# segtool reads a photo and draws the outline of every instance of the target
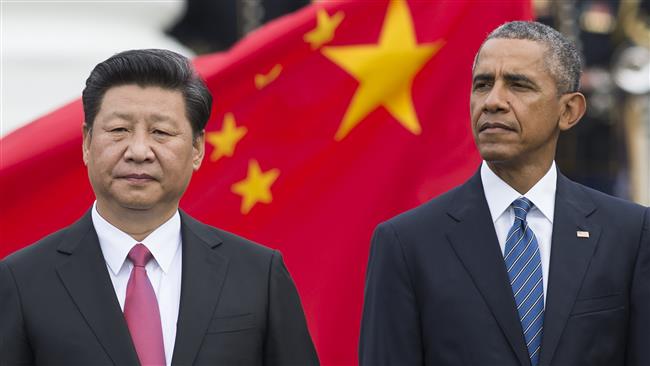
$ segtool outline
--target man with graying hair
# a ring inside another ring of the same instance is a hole
[[[555,30],[539,23],[518,21],[504,24],[488,35],[475,57],[470,98],[470,119],[475,143],[484,162],[470,180],[422,205],[380,224],[374,232],[368,265],[359,353],[361,365],[518,365],[525,366],[558,365],[650,365],[650,210],[572,182],[558,171],[554,159],[559,133],[576,126],[586,109],[585,97],[579,92],[581,61],[576,46]]]

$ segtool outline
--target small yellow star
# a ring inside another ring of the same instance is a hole
[[[241,139],[247,134],[247,128],[243,126],[237,127],[233,113],[226,113],[223,120],[222,129],[219,131],[206,133],[206,141],[215,147],[214,148],[210,157],[210,161],[216,161],[222,157],[232,157],[236,146]]]
[[[317,27],[305,34],[303,38],[305,42],[310,44],[312,50],[318,49],[324,44],[329,42],[333,39],[336,29],[340,24],[345,16],[342,11],[337,11],[331,18],[328,14],[326,10],[321,8],[317,12]]]
[[[246,178],[232,185],[231,190],[232,192],[242,196],[241,213],[245,215],[249,213],[254,206],[259,202],[267,204],[272,202],[271,187],[280,175],[279,169],[271,169],[263,173],[259,163],[253,159],[249,161],[247,176]]]
[[[417,136],[422,132],[412,100],[411,88],[414,77],[442,46],[442,40],[432,43],[418,44],[408,6],[404,0],[394,0],[389,2],[387,13],[382,28],[378,44],[367,44],[343,46],[330,46],[322,48],[322,54],[358,80],[359,85],[335,135],[335,140],[339,141],[346,137],[364,118],[381,105],[406,129]]]
[[[260,90],[269,84],[273,81],[278,78],[283,68],[281,64],[277,64],[266,74],[256,74],[254,78],[254,82],[258,90]]]

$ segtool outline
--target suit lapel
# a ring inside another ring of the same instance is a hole
[[[457,223],[448,233],[448,238],[457,255],[471,276],[476,286],[482,295],[517,357],[522,365],[529,365],[529,359],[519,318],[504,262],[487,203],[485,199],[479,171],[473,177],[456,192],[449,214]]]
[[[581,188],[562,175],[558,173],[550,264],[547,299],[540,359],[540,365],[546,365],[550,364],[576,298],[585,274],[596,247],[600,233],[601,228],[587,219],[597,208]],[[577,231],[589,231],[589,238],[577,237]]]
[[[181,211],[182,253],[182,272],[180,305],[172,364],[177,365],[186,365],[193,364],[216,307],[227,272],[228,260],[217,253],[213,249],[222,243],[215,233],[209,231],[208,227],[196,221]]]
[[[89,210],[80,220],[69,228],[69,232],[57,250],[70,258],[57,268],[57,272],[66,289],[89,326],[115,365],[135,365],[139,363],[128,329],[112,285],[96,233],[93,227]]]

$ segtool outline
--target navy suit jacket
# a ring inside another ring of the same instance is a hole
[[[359,353],[361,365],[462,365],[529,366],[530,362],[506,269],[482,186],[480,174],[476,173],[468,182],[418,207],[379,225],[373,237],[367,273]],[[548,288],[539,365],[575,366],[580,365],[650,365],[650,209],[606,195],[575,183],[558,173]],[[576,231],[589,231],[589,238],[578,237]]]
[[[279,253],[224,231],[202,224],[181,211],[182,259],[181,295],[176,338],[172,361],[173,365],[317,365],[318,361],[306,324],[298,295]],[[138,359],[122,312],[113,288],[89,211],[76,223],[43,239],[37,243],[13,254],[0,262],[0,365],[34,364],[43,365],[138,365]]]

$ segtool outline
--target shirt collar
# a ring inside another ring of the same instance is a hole
[[[157,228],[143,240],[139,242],[107,221],[98,213],[95,200],[91,214],[94,227],[97,233],[103,255],[109,267],[116,276],[121,269],[131,248],[138,243],[143,243],[151,253],[154,259],[160,267],[166,274],[169,269],[173,259],[181,243],[181,236],[180,227],[181,221],[178,211],[168,220]]]
[[[484,192],[493,221],[494,222],[508,209],[513,201],[522,196],[521,194],[511,187],[499,177],[490,169],[485,161],[483,161],[480,171]],[[548,172],[527,192],[523,195],[530,200],[539,211],[553,224],[555,197],[557,182],[557,170],[554,160]]]

